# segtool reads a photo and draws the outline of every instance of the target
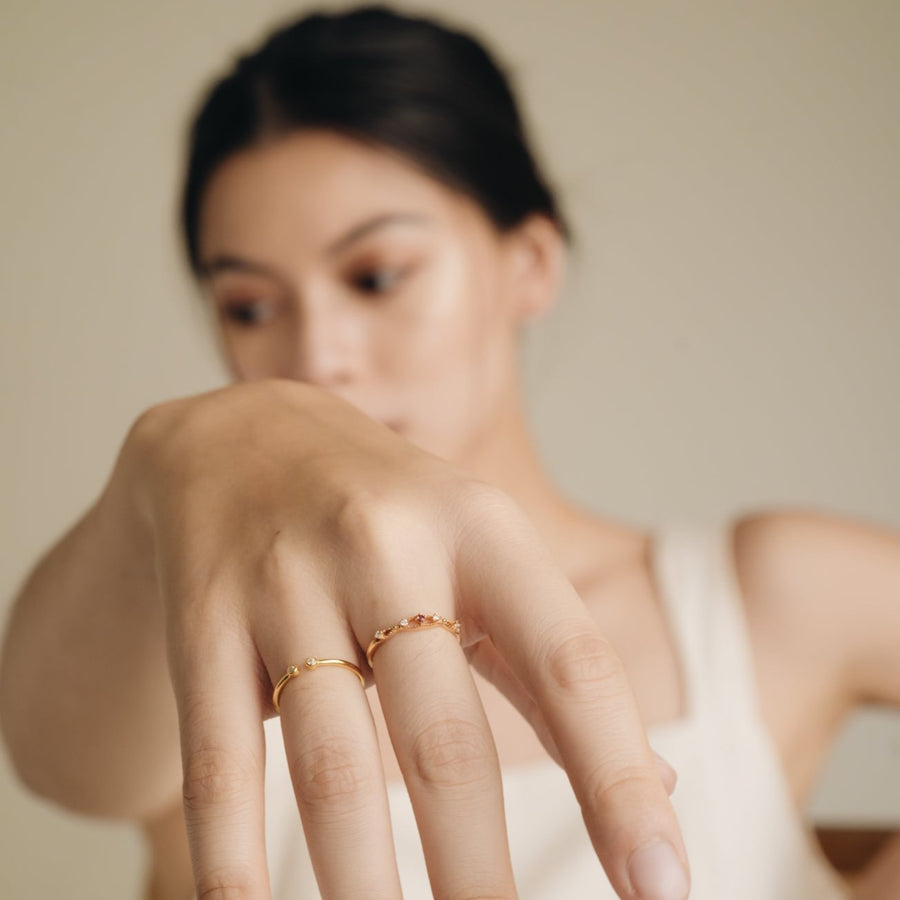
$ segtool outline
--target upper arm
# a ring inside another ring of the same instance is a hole
[[[754,619],[770,652],[789,655],[794,664],[814,666],[818,677],[828,680],[843,708],[866,702],[900,705],[900,532],[881,525],[827,513],[792,510],[754,513],[741,519],[735,529],[736,561]]]

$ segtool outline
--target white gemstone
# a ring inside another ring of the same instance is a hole
[[[409,623],[408,624],[408,619],[404,618],[402,620],[401,618],[400,623],[399,623],[401,627],[407,627]]]

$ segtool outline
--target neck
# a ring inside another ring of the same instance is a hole
[[[620,525],[606,522],[578,507],[562,495],[549,476],[531,435],[521,401],[505,404],[500,414],[493,418],[492,425],[469,450],[459,465],[478,479],[494,484],[510,496],[528,517],[562,569],[573,582],[579,581],[587,572],[626,549],[634,547],[635,532]]]

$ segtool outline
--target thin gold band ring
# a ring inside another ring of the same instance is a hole
[[[420,614],[402,619],[398,622],[387,627],[376,631],[366,650],[366,659],[371,669],[373,665],[374,653],[382,644],[395,635],[403,631],[417,630],[435,627],[440,627],[455,635],[458,641],[461,642],[461,623],[457,620],[451,620],[436,614]]]
[[[365,679],[360,668],[353,663],[342,659],[309,657],[302,663],[302,668],[295,665],[289,665],[285,673],[274,686],[272,702],[276,712],[280,712],[279,698],[283,689],[292,678],[296,677],[304,670],[311,671],[323,666],[334,666],[348,669],[357,676],[362,686],[365,687]]]

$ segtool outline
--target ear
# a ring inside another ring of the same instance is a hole
[[[520,224],[505,234],[509,296],[514,316],[520,324],[541,317],[555,305],[563,284],[565,264],[565,241],[557,226],[547,215],[533,212]]]

